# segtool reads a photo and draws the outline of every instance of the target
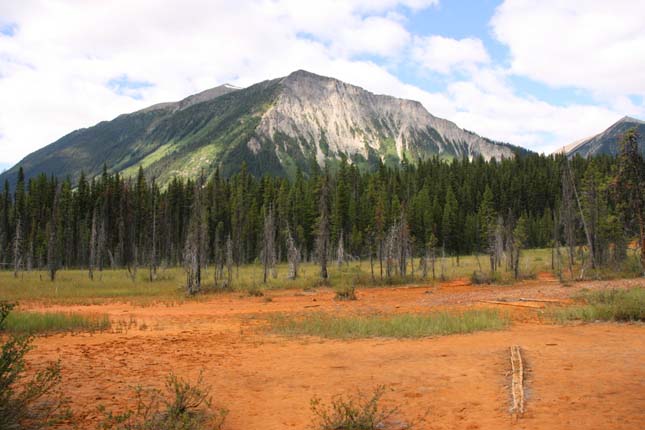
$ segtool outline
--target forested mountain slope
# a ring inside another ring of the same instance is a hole
[[[362,168],[374,167],[381,161],[394,166],[405,157],[411,161],[437,155],[444,159],[481,156],[487,160],[513,157],[518,149],[509,145],[497,143],[460,128],[450,121],[433,116],[418,102],[374,94],[356,86],[304,71],[297,71],[283,78],[261,82],[244,89],[239,89],[226,85],[209,90],[175,103],[163,103],[73,132],[48,146],[28,156],[0,178],[14,181],[19,166],[23,167],[27,178],[43,173],[61,178],[69,176],[75,181],[83,170],[90,178],[100,174],[104,165],[112,172],[132,176],[141,165],[149,177],[155,176],[164,185],[173,177],[194,178],[203,172],[208,177],[218,170],[223,176],[231,176],[245,162],[250,173],[259,176],[266,174],[293,177],[298,169],[309,173],[312,164],[336,163],[345,158]]]

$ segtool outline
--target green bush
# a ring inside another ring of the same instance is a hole
[[[17,337],[12,334],[2,345],[0,357],[0,429],[6,430],[31,429],[37,429],[46,427],[63,417],[66,402],[59,390],[61,379],[61,370],[59,362],[49,363],[44,370],[38,371],[33,378],[27,380],[24,374],[26,365],[25,356],[31,348],[31,338],[24,336]],[[0,334],[4,333],[5,324],[14,306],[5,302],[0,302]]]
[[[104,430],[220,430],[228,413],[227,409],[219,409],[211,410],[212,405],[209,390],[203,387],[203,379],[201,374],[196,384],[192,385],[171,373],[166,380],[165,393],[155,389],[144,389],[138,386],[135,390],[135,408],[120,414],[115,414],[106,410],[102,405],[98,409],[105,417],[99,425],[99,429]]]

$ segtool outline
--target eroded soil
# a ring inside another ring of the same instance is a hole
[[[272,301],[232,293],[213,296],[204,301],[142,307],[120,304],[57,307],[67,311],[108,313],[113,321],[112,332],[39,337],[28,359],[36,369],[49,360],[61,359],[66,393],[73,399],[72,405],[79,428],[96,428],[99,404],[118,411],[132,401],[132,387],[137,385],[161,387],[169,371],[194,380],[202,369],[206,383],[211,386],[215,404],[230,410],[225,429],[264,430],[307,429],[312,419],[308,401],[315,395],[327,399],[334,394],[371,389],[382,383],[390,388],[385,402],[402,405],[402,416],[411,418],[428,413],[423,429],[641,429],[645,423],[645,326],[641,324],[619,324],[607,323],[554,325],[540,313],[546,305],[569,302],[569,296],[582,289],[645,286],[645,280],[577,283],[565,288],[545,274],[536,280],[513,286],[473,286],[463,281],[443,284],[359,290],[358,302],[335,302],[331,290],[307,292],[293,290],[269,292]],[[474,307],[494,307],[510,313],[514,322],[509,330],[411,340],[377,339],[342,341],[306,337],[288,338],[266,333],[266,316],[270,313],[300,314],[308,312],[375,313],[425,312]],[[526,413],[517,420],[509,414],[509,346],[520,344],[526,366]],[[540,299],[535,302],[520,299]]]

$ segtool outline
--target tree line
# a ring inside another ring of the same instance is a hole
[[[575,247],[585,245],[591,268],[625,259],[627,243],[636,236],[644,248],[645,165],[636,145],[636,134],[626,133],[618,157],[574,158],[570,160],[561,155],[528,155],[500,161],[464,158],[446,162],[436,158],[363,172],[344,160],[332,169],[313,163],[309,175],[298,171],[293,179],[267,176],[257,179],[242,165],[238,173],[226,178],[217,173],[188,180],[177,177],[162,187],[142,171],[132,179],[107,171],[94,179],[81,175],[77,183],[41,175],[27,181],[21,168],[13,191],[6,182],[0,196],[0,264],[17,275],[23,270],[46,269],[53,280],[59,268],[86,268],[89,277],[106,268],[126,268],[134,279],[144,267],[152,281],[159,266],[186,266],[188,291],[196,292],[202,284],[202,267],[215,266],[215,285],[231,285],[235,266],[258,261],[265,267],[264,279],[275,274],[276,262],[289,261],[289,277],[297,277],[300,261],[318,261],[323,279],[327,277],[328,262],[370,259],[373,277],[405,276],[416,267],[427,277],[437,255],[488,254],[492,272],[499,268],[504,253],[510,269],[516,270],[521,248],[565,246],[570,271],[575,263]]]

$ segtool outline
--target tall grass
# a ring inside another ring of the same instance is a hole
[[[384,317],[380,316],[339,316],[328,314],[318,313],[299,318],[278,315],[271,318],[271,326],[274,333],[291,336],[306,335],[334,339],[350,339],[380,337],[399,338],[416,338],[463,333],[468,333],[485,330],[498,330],[508,327],[510,321],[508,317],[495,310],[472,310],[461,313],[455,313],[441,312],[429,314],[407,314]]]
[[[571,320],[594,321],[645,321],[645,288],[639,287],[627,290],[614,289],[585,292],[577,298],[586,304],[560,309],[556,309],[552,311],[552,315],[555,320],[562,323]]]
[[[100,331],[109,329],[111,324],[107,315],[86,315],[74,313],[54,312],[25,312],[15,311],[8,316],[5,322],[5,330],[11,333],[18,334],[36,334],[60,332]]]

